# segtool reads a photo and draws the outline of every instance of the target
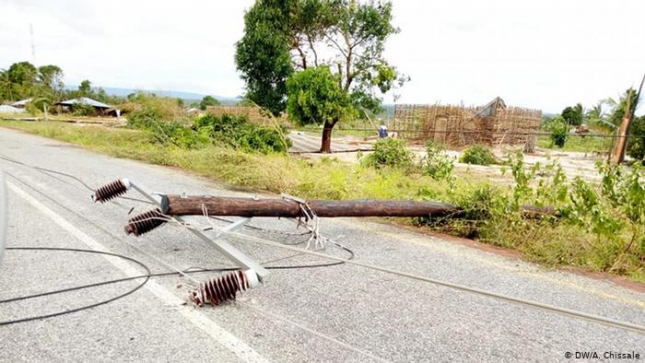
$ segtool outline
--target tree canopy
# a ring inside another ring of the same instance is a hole
[[[572,107],[567,107],[562,111],[561,115],[565,122],[570,125],[574,126],[578,126],[583,123],[584,115],[584,110],[583,105],[579,103]]]
[[[322,68],[327,70],[310,73],[307,77],[299,79],[293,84],[301,85],[307,83],[317,88],[316,80],[328,72],[353,109],[359,113],[380,111],[381,95],[404,83],[408,79],[401,75],[383,56],[385,42],[389,36],[399,31],[392,23],[392,5],[390,1],[324,0],[258,0],[245,16],[245,34],[237,44],[236,63],[247,86],[247,97],[276,114],[285,110],[287,96],[291,97],[287,85],[287,79],[311,68]],[[294,106],[300,103],[290,101],[289,114],[294,118],[307,114],[308,110],[295,111]],[[316,122],[324,125],[331,130],[335,122],[319,118]],[[302,120],[296,122],[312,123],[312,119]],[[303,89],[299,87],[300,92],[302,98]],[[356,114],[347,111],[346,115]]]
[[[207,110],[205,109],[209,106],[217,106],[222,104],[215,98],[212,96],[208,95],[204,97],[203,98],[199,104],[199,108],[202,110]]]

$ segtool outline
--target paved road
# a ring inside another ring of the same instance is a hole
[[[296,153],[315,153],[319,151],[321,140],[319,135],[314,135],[301,131],[292,131],[289,135],[293,145],[289,150],[289,152]],[[376,137],[369,140],[365,140],[362,138],[348,136],[349,137],[332,137],[332,152],[344,152],[362,150],[372,150],[373,146],[376,141]]]
[[[240,296],[236,302],[216,307],[195,308],[184,304],[188,282],[177,276],[153,278],[143,289],[107,305],[69,315],[0,327],[0,362],[206,362],[307,362],[401,362],[466,361],[470,362],[565,361],[565,352],[635,352],[645,355],[645,336],[640,334],[367,269],[356,266],[344,265],[319,269],[275,270],[265,284]],[[537,266],[451,242],[368,221],[341,219],[323,221],[322,232],[352,249],[360,261],[634,323],[645,324],[645,295],[613,284],[559,271],[549,271]],[[0,168],[9,173],[9,245],[104,249],[136,258],[156,272],[167,272],[166,263],[183,269],[193,266],[226,266],[228,261],[180,227],[166,226],[139,238],[125,236],[121,230],[131,204],[141,211],[146,207],[121,199],[120,204],[93,205],[88,191],[63,177],[53,177],[0,159]],[[103,156],[59,142],[0,128],[0,154],[25,162],[81,176],[89,185],[95,186],[125,176],[157,191],[195,194],[240,195],[176,170]],[[139,274],[143,271],[132,263],[96,255],[41,251],[7,251],[0,267],[0,299]],[[133,281],[71,293],[0,305],[0,321],[68,309],[116,296],[137,285]],[[235,240],[235,246],[268,265],[292,265],[322,261],[318,258]],[[292,226],[285,221],[255,220],[255,226],[285,229]],[[245,233],[275,239],[279,237],[248,229]],[[329,247],[327,253],[344,256],[342,251]]]

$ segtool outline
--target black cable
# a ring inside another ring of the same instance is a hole
[[[58,171],[37,166],[30,165],[20,161],[7,157],[3,155],[0,155],[0,159],[20,165],[28,168],[32,168],[46,175],[56,179],[60,181],[65,182],[64,180],[54,177],[50,173],[70,178],[76,181],[91,192],[95,192],[95,189],[91,187],[80,178],[74,175]],[[118,198],[139,202],[147,204],[154,204],[152,203],[141,199],[122,196],[118,196]],[[71,184],[66,182],[67,184]]]
[[[132,289],[115,297],[92,304],[83,306],[77,308],[66,310],[44,315],[40,315],[24,318],[5,321],[0,321],[0,326],[3,326],[55,317],[65,315],[100,306],[117,300],[127,296],[135,292],[145,285],[149,281],[151,273],[150,269],[143,263],[133,258],[115,253],[83,249],[44,247],[10,247],[6,250],[36,250],[59,251],[75,252],[90,253],[113,256],[130,261],[142,267],[147,273],[147,275],[140,276],[139,278],[145,277],[145,280]],[[11,299],[12,301],[16,301],[16,299]]]
[[[113,256],[125,259],[135,263],[143,267],[149,273],[142,275],[111,280],[83,285],[41,293],[0,300],[0,304],[26,300],[46,296],[79,290],[143,278],[146,279],[133,289],[116,297],[94,304],[83,306],[79,308],[64,311],[51,314],[35,316],[26,318],[6,321],[0,321],[0,326],[9,325],[59,316],[88,309],[109,303],[124,297],[136,291],[145,285],[151,277],[158,277],[175,275],[179,272],[154,273],[154,275],[145,264],[132,258],[122,255],[113,253],[82,249],[43,247],[7,247],[6,250],[38,250],[79,252],[100,254]],[[330,263],[286,266],[285,265],[264,267],[270,270],[281,270],[329,267],[344,264],[343,260]],[[230,267],[225,268],[213,268],[181,271],[185,273],[222,272],[238,270],[240,268]],[[348,261],[354,259],[355,254],[351,249],[338,244],[334,244],[338,247],[349,253]]]

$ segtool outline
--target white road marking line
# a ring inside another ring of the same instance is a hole
[[[180,299],[171,292],[154,281],[150,281],[143,287],[146,289],[166,304],[180,307],[176,310],[181,313],[188,321],[206,333],[213,338],[224,347],[233,353],[239,358],[245,362],[270,362],[252,348],[242,341],[221,327],[209,318],[192,307],[186,306],[180,306],[184,301]],[[50,218],[63,229],[87,245],[92,249],[98,251],[109,252],[107,248],[91,237],[86,234],[14,184],[7,182],[8,188],[38,210]],[[110,256],[104,256],[108,261],[129,277],[141,275],[141,272],[136,269],[123,260]]]

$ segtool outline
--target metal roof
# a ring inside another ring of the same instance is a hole
[[[12,103],[11,106],[16,107],[23,107],[27,104],[31,102],[33,98],[27,98],[29,99],[25,99]]]
[[[89,105],[96,108],[110,108],[114,107],[101,102],[86,97],[82,97],[80,98],[67,100],[56,103],[59,105],[70,106],[77,104],[84,104]]]
[[[24,113],[26,112],[25,109],[21,108],[19,108],[7,105],[0,105],[0,113]]]

